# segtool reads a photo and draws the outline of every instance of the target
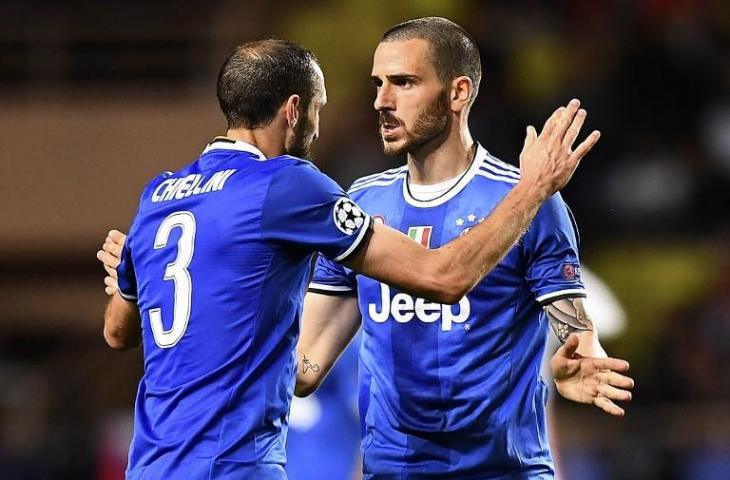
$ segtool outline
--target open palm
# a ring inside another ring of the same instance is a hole
[[[592,404],[614,416],[623,416],[625,412],[613,401],[630,401],[632,397],[630,390],[634,385],[633,379],[618,372],[626,372],[629,368],[629,364],[624,360],[612,358],[597,358],[583,357],[576,353],[579,342],[577,334],[572,334],[553,356],[550,363],[552,373],[558,392],[565,398],[579,403]]]

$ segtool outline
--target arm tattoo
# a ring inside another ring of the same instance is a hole
[[[565,342],[570,334],[575,332],[578,333],[594,330],[593,323],[588,316],[585,310],[582,298],[563,298],[555,301],[548,305],[543,307],[548,318],[553,331],[562,344]]]
[[[319,364],[313,363],[304,355],[303,358],[302,363],[303,367],[303,373],[306,374],[308,370],[310,370],[311,369],[314,373],[319,372],[320,368]]]

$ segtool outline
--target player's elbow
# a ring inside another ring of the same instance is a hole
[[[426,286],[423,297],[428,300],[443,304],[456,304],[470,291],[473,286],[464,275],[459,274],[450,268],[439,268],[435,272],[424,279]]]
[[[432,300],[442,304],[452,305],[456,304],[468,293],[469,289],[459,284],[448,284],[443,286],[437,297]]]
[[[309,396],[317,390],[319,386],[319,382],[310,380],[303,380],[298,378],[296,382],[294,394],[298,397],[303,398]]]
[[[103,333],[104,338],[108,346],[114,350],[123,351],[133,349],[139,347],[140,343],[140,338],[137,336],[119,329],[105,327]]]

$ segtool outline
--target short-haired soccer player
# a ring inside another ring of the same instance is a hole
[[[584,290],[580,275],[577,236],[572,216],[558,193],[545,202],[525,235],[475,288],[453,305],[429,301],[386,282],[320,257],[305,301],[298,355],[321,366],[317,371],[299,369],[296,394],[305,395],[315,389],[362,321],[363,332],[360,350],[360,411],[364,428],[362,444],[365,478],[542,479],[554,477],[545,420],[546,385],[538,375],[549,323],[564,345],[551,360],[559,393],[572,400],[594,404],[612,415],[624,414],[612,400],[628,401],[633,381],[617,372],[628,369],[626,361],[606,358],[583,304]],[[371,77],[377,91],[374,106],[379,113],[382,142],[386,155],[407,155],[407,165],[355,180],[348,193],[373,219],[397,229],[428,248],[440,248],[455,239],[469,239],[500,203],[523,181],[525,172],[498,160],[472,139],[467,123],[469,111],[477,94],[481,77],[480,55],[474,42],[461,27],[441,17],[411,20],[386,31],[375,52]],[[551,139],[551,149],[568,151],[578,132],[547,123],[540,136]],[[586,113],[575,100],[558,114],[583,121]]]
[[[575,151],[569,150],[583,121],[573,106],[555,112],[539,137],[530,129],[522,155],[522,179],[485,221],[468,235],[437,249],[427,249],[396,230],[372,221],[336,184],[303,158],[318,133],[319,111],[326,102],[325,80],[313,54],[294,43],[267,39],[238,47],[225,61],[218,79],[218,99],[228,122],[227,136],[214,139],[197,160],[177,171],[156,176],[145,187],[117,268],[119,293],[111,298],[104,316],[104,336],[111,347],[124,350],[144,344],[144,371],[136,399],[134,433],[129,456],[127,479],[284,479],[287,415],[294,387],[299,319],[312,255],[317,251],[325,258],[412,295],[448,304],[457,302],[497,263],[522,234],[542,203],[567,182],[581,159],[599,139],[596,134],[589,136]],[[98,258],[109,261],[109,253],[101,251]]]

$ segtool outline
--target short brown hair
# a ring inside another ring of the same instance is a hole
[[[275,39],[267,39],[246,43],[236,48],[224,62],[218,77],[217,91],[220,107],[226,117],[229,128],[242,128],[252,129],[262,127],[271,123],[282,104],[292,95],[300,95],[303,108],[307,109],[317,85],[316,58],[312,52],[293,42]]]
[[[474,91],[469,103],[472,104],[478,92],[481,79],[481,63],[479,51],[473,38],[459,25],[443,17],[423,17],[398,24],[390,29],[383,35],[381,42],[422,39],[428,42],[431,47],[431,57],[438,76],[445,83],[463,75],[470,78],[474,87]]]

